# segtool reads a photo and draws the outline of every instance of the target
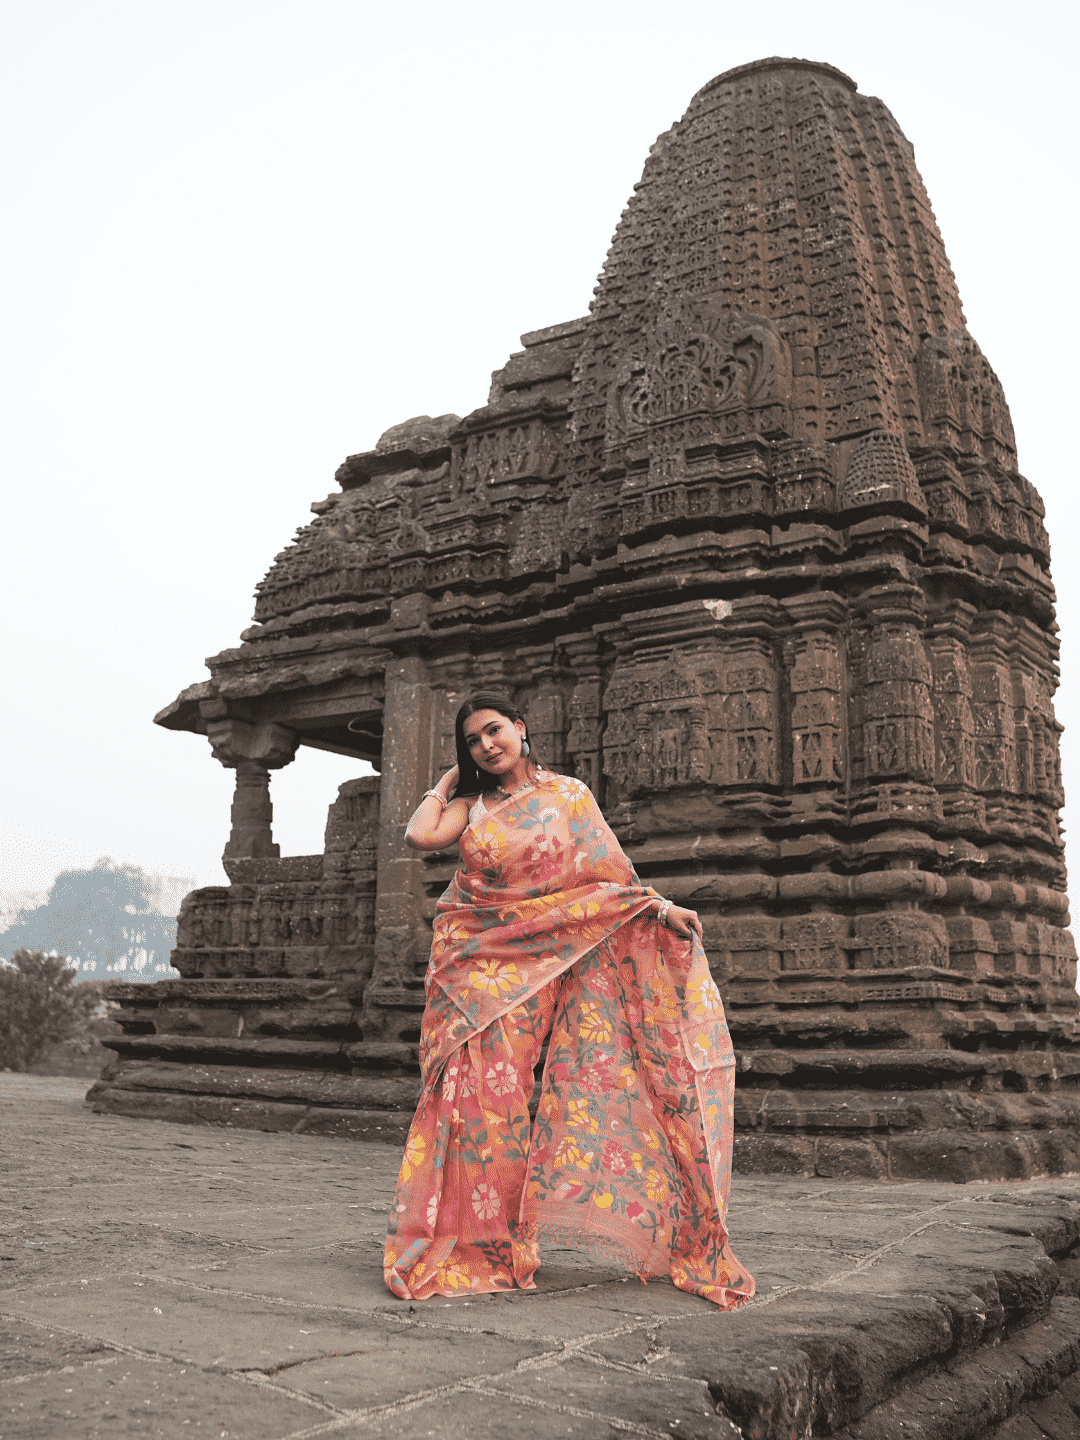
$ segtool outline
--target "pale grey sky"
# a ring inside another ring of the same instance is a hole
[[[60,867],[106,855],[219,884],[232,783],[202,738],[161,731],[150,719],[250,622],[252,588],[333,483],[336,465],[409,415],[475,409],[522,332],[583,315],[616,224],[655,137],[683,113],[694,91],[720,71],[772,53],[836,64],[889,106],[914,146],[961,290],[970,329],[1002,379],[1017,431],[1022,468],[1046,500],[1063,636],[1066,793],[1080,791],[1080,567],[1074,557],[1072,341],[1076,331],[1075,8],[1059,3],[909,3],[897,6],[776,0],[771,6],[549,0],[541,6],[306,0],[0,0],[0,189],[5,201],[0,288],[1,462],[6,485],[1,890],[43,888]],[[275,829],[285,854],[320,851],[326,806],[357,764],[308,750],[274,779]]]

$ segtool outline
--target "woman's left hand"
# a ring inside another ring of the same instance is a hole
[[[680,935],[686,938],[696,935],[699,941],[702,937],[702,926],[697,912],[672,904],[668,910],[666,917],[666,925]]]

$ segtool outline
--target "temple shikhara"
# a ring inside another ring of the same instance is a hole
[[[416,856],[401,837],[422,792],[453,760],[452,715],[469,689],[502,690],[525,710],[540,758],[590,785],[645,882],[700,913],[738,1057],[736,1167],[840,1177],[1003,1178],[1080,1169],[1080,1028],[1062,838],[1054,599],[1041,500],[1022,474],[1003,388],[972,335],[911,147],[887,108],[829,65],[774,58],[729,71],[705,85],[651,151],[601,272],[589,316],[526,333],[473,413],[405,420],[338,469],[337,486],[260,582],[253,626],[156,720],[207,737],[211,759],[235,770],[236,789],[224,866],[231,883],[187,896],[173,960],[182,980],[117,987],[125,1033],[95,1099],[108,1112],[347,1136],[398,1137],[419,1092],[417,1049],[431,916],[457,855]],[[329,805],[324,854],[281,858],[271,835],[270,777],[306,744],[372,762],[379,774],[346,782]]]

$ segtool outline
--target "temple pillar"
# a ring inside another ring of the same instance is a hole
[[[441,872],[437,856],[429,867],[404,844],[405,829],[422,793],[451,762],[446,758],[447,722],[460,697],[435,690],[428,682],[425,665],[415,658],[405,658],[386,671],[379,828],[376,864],[375,939],[374,969],[365,993],[361,1024],[364,1040],[349,1053],[361,1064],[411,1067],[416,1064],[421,1017],[425,1001],[424,978],[430,947],[434,902],[446,881],[429,878],[429,868]]]
[[[253,760],[238,759],[230,764],[235,769],[236,779],[231,812],[231,832],[223,854],[229,857],[280,858],[280,846],[273,842],[272,831],[273,809],[269,791],[269,771],[265,765]]]
[[[223,854],[227,858],[278,859],[281,850],[272,837],[273,811],[269,788],[269,771],[290,763],[295,755],[299,738],[294,731],[277,724],[254,724],[213,714],[205,717],[213,755],[223,766],[236,770],[236,781],[231,812],[231,832]],[[223,701],[204,702],[207,709],[224,711]]]

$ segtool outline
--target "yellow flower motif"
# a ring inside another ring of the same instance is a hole
[[[669,1198],[670,1190],[661,1172],[654,1167],[645,1175],[645,1188],[649,1198],[656,1202],[661,1203]]]
[[[437,1268],[436,1275],[437,1283],[448,1285],[453,1290],[469,1290],[471,1286],[471,1279],[465,1266],[459,1262],[449,1262],[441,1265]]]
[[[410,1179],[414,1167],[418,1167],[424,1162],[426,1146],[422,1136],[417,1135],[410,1138],[407,1144],[404,1158],[402,1162],[400,1174],[402,1179],[406,1180]]]
[[[709,975],[700,979],[691,981],[687,989],[687,1002],[696,1018],[709,1018],[718,1014],[721,1008],[721,1002],[719,992],[715,983]]]
[[[657,1132],[647,1127],[643,1127],[643,1133],[646,1143],[650,1149],[659,1151],[660,1145],[660,1139]]]
[[[628,1090],[635,1088],[637,1084],[637,1076],[633,1066],[624,1066],[620,1071],[619,1075],[615,1083],[615,1088],[619,1089]]]
[[[585,901],[574,901],[567,909],[567,913],[570,917],[583,920],[591,917],[599,912],[601,907],[598,901]]]
[[[571,1128],[585,1130],[592,1134],[597,1134],[600,1130],[599,1120],[590,1111],[589,1103],[586,1099],[572,1100],[568,1100],[568,1123]]]
[[[497,997],[510,991],[511,987],[519,983],[519,977],[516,966],[512,964],[504,966],[497,960],[482,962],[478,969],[468,972],[469,985],[474,989],[483,991],[488,994]]]
[[[581,1005],[581,1016],[579,1026],[579,1031],[584,1040],[602,1044],[610,1043],[612,1036],[609,1021],[602,1016],[597,1006],[593,1002],[585,1001]]]
[[[497,821],[489,818],[473,832],[476,840],[478,849],[484,859],[491,861],[497,860],[502,852],[506,850],[508,841]]]
[[[602,1209],[606,1209],[612,1206],[614,1199],[613,1193],[609,1192],[597,1192],[593,1197],[593,1203],[598,1207]]]
[[[588,1168],[593,1158],[594,1151],[585,1151],[576,1140],[566,1137],[559,1144],[553,1163],[556,1168],[584,1170]]]

